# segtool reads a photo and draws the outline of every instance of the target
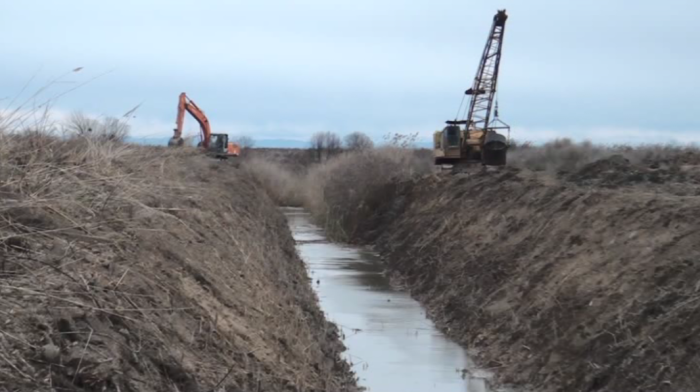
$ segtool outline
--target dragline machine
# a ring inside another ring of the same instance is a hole
[[[452,164],[480,163],[484,165],[501,166],[506,164],[506,153],[509,142],[510,127],[498,118],[498,103],[494,104],[496,93],[505,27],[506,21],[508,17],[505,10],[499,10],[495,16],[472,87],[466,90],[455,119],[446,121],[447,126],[441,131],[437,131],[434,135],[434,147],[435,165]],[[469,106],[464,106],[465,96],[470,96]],[[502,134],[498,130],[507,130],[508,138]]]

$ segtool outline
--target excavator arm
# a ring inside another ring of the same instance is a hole
[[[183,145],[182,133],[184,127],[185,113],[189,113],[197,121],[200,126],[201,131],[202,147],[208,150],[211,139],[211,128],[208,119],[204,113],[185,93],[181,93],[179,97],[176,125],[173,136],[168,145]]]

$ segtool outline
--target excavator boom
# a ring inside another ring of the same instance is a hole
[[[173,138],[177,140],[181,145],[182,134],[184,127],[185,114],[188,113],[197,121],[200,126],[201,133],[202,147],[208,148],[211,140],[211,130],[208,118],[200,108],[183,92],[179,96],[177,117],[176,122],[176,127]]]
[[[169,146],[182,146],[184,142],[182,135],[184,127],[185,114],[188,113],[197,121],[200,126],[201,134],[201,141],[200,146],[206,151],[213,153],[218,157],[225,158],[231,156],[238,156],[240,153],[240,145],[228,141],[228,135],[224,134],[216,134],[212,133],[209,121],[203,110],[199,108],[184,92],[179,95],[176,123],[173,136],[168,143]]]

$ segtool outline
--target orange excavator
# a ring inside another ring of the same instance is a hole
[[[233,142],[228,142],[228,134],[216,133],[212,133],[208,118],[200,108],[183,92],[179,97],[178,109],[176,122],[177,128],[174,129],[174,136],[168,141],[168,146],[181,146],[185,143],[182,134],[186,112],[193,116],[199,124],[201,129],[201,140],[197,146],[201,148],[207,153],[219,159],[226,159],[230,157],[236,157],[240,155],[240,146]]]

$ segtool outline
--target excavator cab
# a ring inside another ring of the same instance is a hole
[[[439,165],[444,164],[449,164],[462,158],[463,132],[459,125],[448,125],[441,130],[436,132],[434,136],[434,141],[435,163]]]
[[[210,139],[208,150],[209,153],[217,158],[224,159],[231,157],[240,156],[240,149],[236,143],[229,142],[227,134],[212,133]]]

